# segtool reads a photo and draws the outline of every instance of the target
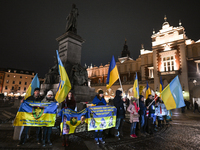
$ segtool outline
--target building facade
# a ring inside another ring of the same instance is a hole
[[[0,93],[4,93],[5,96],[24,96],[26,92],[26,91],[31,83],[33,78],[34,78],[35,74],[35,72],[33,71],[23,70],[8,68],[9,69],[4,69],[4,73],[3,77],[4,77],[2,82],[3,82],[2,88],[2,92]],[[40,78],[39,77],[40,82],[43,82],[44,79]],[[1,74],[0,77],[1,79]]]
[[[146,85],[147,81],[149,85],[153,95],[156,91],[159,94],[160,77],[162,77],[164,87],[170,83],[174,77],[178,75],[179,77],[183,92],[184,99],[189,100],[196,98],[200,98],[199,89],[200,91],[200,40],[195,42],[186,36],[184,28],[179,21],[179,27],[174,27],[169,24],[165,18],[162,28],[157,33],[154,31],[151,37],[152,41],[152,50],[145,50],[143,44],[139,56],[135,61],[130,56],[130,52],[126,43],[126,41],[122,52],[123,56],[119,57],[116,63],[119,72],[123,87],[123,91],[128,95],[133,95],[132,91],[132,87],[134,82],[135,74],[137,71],[140,88],[140,93],[145,95]],[[91,83],[91,87],[94,87],[96,91],[99,89],[105,90],[107,95],[109,95],[109,93],[105,86],[109,63],[104,66],[94,67],[91,66],[87,68],[89,78]],[[114,95],[116,90],[121,87],[117,81],[109,90]],[[127,55],[125,54],[125,50],[127,51]]]

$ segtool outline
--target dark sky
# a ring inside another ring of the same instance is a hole
[[[200,40],[200,1],[198,0],[142,0],[70,0],[0,0],[0,16],[1,20],[0,27],[0,46],[1,50],[0,57],[0,67],[10,67],[20,69],[25,69],[32,70],[38,73],[40,77],[44,77],[45,73],[47,73],[49,68],[53,66],[54,62],[55,50],[58,49],[58,44],[55,39],[65,32],[66,19],[74,2],[79,10],[78,25],[78,33],[85,41],[82,48],[82,65],[86,64],[88,65],[92,64],[98,66],[102,63],[104,65],[111,60],[112,54],[117,59],[123,49],[125,38],[127,39],[127,43],[133,59],[138,58],[142,42],[144,45],[145,49],[151,49],[151,38],[153,27],[157,33],[161,29],[164,21],[164,15],[167,15],[167,20],[171,26],[177,27],[180,19],[183,27],[185,27],[187,37],[195,41]]]

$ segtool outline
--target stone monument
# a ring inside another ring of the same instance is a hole
[[[58,49],[60,58],[65,68],[70,80],[72,87],[72,91],[77,102],[77,103],[81,102],[85,102],[92,101],[95,95],[95,89],[88,87],[88,76],[87,71],[85,67],[81,66],[81,57],[82,45],[84,41],[77,33],[77,18],[79,14],[75,4],[72,4],[72,9],[67,18],[67,22],[65,30],[65,33],[55,39],[58,41]],[[46,91],[50,89],[54,91],[55,94],[58,86],[59,78],[57,63],[54,64],[56,65],[52,67],[46,75],[45,78],[45,82],[42,86],[43,91]]]

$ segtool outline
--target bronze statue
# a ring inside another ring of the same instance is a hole
[[[72,9],[67,18],[66,31],[66,32],[71,31],[75,33],[77,33],[77,19],[79,14],[78,11],[78,7],[77,9],[75,4],[72,4]]]

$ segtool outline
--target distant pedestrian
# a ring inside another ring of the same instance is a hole
[[[122,99],[122,91],[120,90],[116,90],[116,94],[114,100],[113,98],[114,105],[117,109],[117,116],[116,120],[115,133],[115,137],[119,138],[120,140],[120,136],[123,136],[122,129],[123,122],[125,117],[125,113],[124,104],[126,101],[126,97],[123,97]]]
[[[194,114],[195,112],[196,108],[199,113],[200,113],[198,104],[195,100],[194,105]]]
[[[52,145],[52,144],[50,140],[51,133],[52,131],[52,127],[48,127],[44,126],[43,129],[43,138],[42,145],[44,148],[45,144],[46,136],[47,134],[47,139],[48,145]],[[54,95],[52,91],[50,91],[52,90],[48,91],[46,97],[41,101],[44,102],[53,102],[57,100],[54,99]]]
[[[139,113],[138,115],[139,107],[137,105],[136,101],[138,100],[134,98],[132,98],[128,108],[127,109],[128,112],[130,112],[130,124],[131,122],[130,137],[133,138],[137,138],[135,130],[136,130],[136,126],[139,121]]]
[[[103,90],[99,90],[98,93],[93,100],[92,103],[93,106],[97,106],[106,105],[107,104],[104,98]],[[100,141],[102,145],[103,144],[106,142],[102,139],[102,134],[103,130],[95,130],[94,139],[95,137],[95,143],[98,144],[99,144]]]

